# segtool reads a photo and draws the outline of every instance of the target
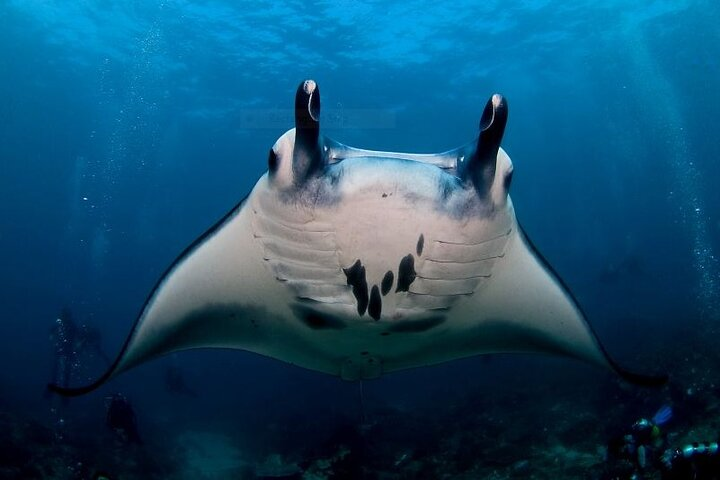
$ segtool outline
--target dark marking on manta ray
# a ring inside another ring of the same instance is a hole
[[[305,325],[314,330],[327,329],[333,329],[337,330],[344,329],[346,326],[345,322],[337,317],[325,313],[321,313],[312,308],[301,305],[294,305],[292,308],[295,314]]]
[[[380,319],[382,307],[382,301],[379,289],[377,285],[373,285],[370,296],[369,303],[368,312],[370,316],[376,320]]]
[[[413,321],[401,321],[390,325],[387,331],[382,334],[388,334],[389,332],[404,333],[415,333],[427,331],[443,323],[447,319],[443,316],[435,316],[424,319]]]
[[[394,276],[393,272],[389,270],[384,276],[381,283],[381,292],[383,296],[387,295],[391,289],[394,281]]]
[[[396,288],[396,292],[407,292],[410,286],[416,278],[416,272],[414,268],[414,258],[412,254],[409,254],[402,258],[399,265],[397,286]]]
[[[416,247],[416,252],[418,257],[422,255],[424,244],[424,236],[425,235],[421,234],[418,239]]]
[[[366,276],[366,271],[359,258],[351,267],[342,269],[347,278],[347,284],[352,286],[352,292],[358,302],[357,309],[360,316],[364,315],[367,309],[369,300],[368,287]]]
[[[271,175],[275,173],[278,167],[278,159],[277,155],[273,149],[272,148],[269,150],[268,163],[268,170]]]
[[[513,171],[509,171],[506,175],[504,179],[504,187],[505,191],[509,191],[511,184],[513,176]]]
[[[387,198],[388,194],[387,196],[387,193],[383,193],[382,196],[382,198]]]
[[[211,322],[230,335],[236,335],[239,331],[247,338],[256,340],[264,338],[264,333],[258,326],[255,319],[265,319],[271,321],[279,321],[278,318],[269,317],[267,310],[261,307],[236,303],[208,303],[188,312],[181,319],[186,328],[185,330],[169,330],[163,339],[177,345],[191,345],[194,340],[202,342],[211,341],[212,333],[207,330],[207,321]],[[252,324],[254,328],[250,328],[248,324]]]

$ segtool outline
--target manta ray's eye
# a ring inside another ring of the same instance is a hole
[[[268,162],[268,170],[270,173],[274,173],[277,169],[279,164],[278,157],[273,148],[272,150],[272,147],[269,151]]]

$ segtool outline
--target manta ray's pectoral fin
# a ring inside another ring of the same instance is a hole
[[[464,335],[468,354],[503,352],[536,353],[567,356],[613,370],[626,380],[642,386],[660,386],[667,382],[667,375],[653,376],[634,373],[623,368],[611,358],[599,340],[571,292],[558,275],[533,245],[517,223],[510,235],[502,258],[484,290],[459,307],[461,316],[477,319],[479,313],[483,319],[468,323],[469,329]]]
[[[479,126],[480,130],[474,150],[471,154],[458,163],[458,176],[463,180],[471,182],[481,197],[489,196],[496,174],[498,154],[506,126],[508,113],[507,102],[501,94],[494,94],[488,101],[482,114]],[[509,185],[505,185],[506,190]]]
[[[79,387],[69,387],[65,385],[48,385],[50,390],[65,396],[81,395],[96,389],[115,376],[141,363],[174,351],[198,348],[237,348],[268,355],[276,355],[277,324],[278,310],[285,307],[285,289],[269,274],[263,263],[263,250],[253,236],[252,221],[252,207],[245,201],[235,207],[222,219],[188,247],[165,272],[147,299],[115,361],[103,375],[91,384]]]
[[[564,302],[572,313],[568,317],[569,323],[584,330],[588,339],[586,343],[578,342],[570,349],[561,350],[560,352],[588,362],[597,364],[601,366],[607,366],[628,382],[641,386],[652,387],[657,387],[665,385],[669,378],[666,373],[654,375],[634,372],[623,367],[608,353],[596,334],[572,292],[557,273],[534,245],[523,229],[518,226],[519,237],[523,246],[524,254],[532,259],[540,270],[546,275],[551,282],[546,284],[546,288],[552,288],[560,293],[560,302]],[[555,320],[562,328],[566,325],[561,317]]]

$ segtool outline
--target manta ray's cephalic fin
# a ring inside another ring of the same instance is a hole
[[[295,142],[292,165],[293,175],[296,185],[302,185],[308,177],[322,170],[325,161],[322,152],[320,141],[320,91],[316,82],[312,80],[305,80],[298,86],[295,101]]]
[[[480,130],[474,150],[472,154],[458,162],[458,176],[462,179],[472,183],[480,196],[485,196],[489,194],[495,177],[497,158],[507,121],[508,113],[507,102],[501,94],[494,94],[488,101],[482,114],[479,127]]]

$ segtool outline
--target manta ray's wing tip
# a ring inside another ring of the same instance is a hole
[[[667,384],[669,380],[669,375],[665,374],[651,375],[632,372],[623,368],[613,360],[609,360],[612,368],[622,378],[632,384],[644,387],[661,387]]]
[[[64,397],[74,397],[83,395],[95,389],[97,387],[93,386],[77,387],[63,387],[59,385],[53,383],[49,383],[46,388],[49,391]]]
[[[97,389],[107,381],[114,373],[114,368],[113,367],[95,381],[87,385],[76,387],[67,387],[52,383],[48,383],[46,387],[48,391],[66,397],[75,397],[84,395]]]

